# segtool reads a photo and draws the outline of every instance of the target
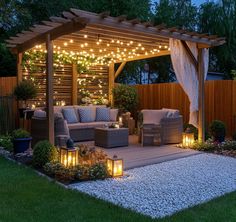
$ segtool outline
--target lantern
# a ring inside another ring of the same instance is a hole
[[[115,154],[113,157],[114,158],[108,158],[107,161],[107,167],[109,174],[113,177],[118,177],[123,176],[123,159],[119,159]]]
[[[61,147],[60,150],[60,163],[61,163],[66,167],[73,167],[77,165],[78,164],[78,160],[77,149],[75,148],[69,148]]]
[[[193,144],[195,140],[194,139],[194,132],[193,134],[189,128],[187,128],[185,132],[183,134],[182,146],[185,147],[191,147]]]
[[[119,125],[121,125],[123,124],[123,120],[122,117],[119,117],[119,123],[118,121]]]

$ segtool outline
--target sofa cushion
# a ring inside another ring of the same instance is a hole
[[[97,107],[96,110],[96,121],[110,121],[110,108],[102,107]]]
[[[110,109],[110,121],[117,121],[118,111],[118,109]]]
[[[74,108],[63,108],[62,111],[64,117],[68,124],[69,123],[74,123],[78,122],[77,116],[76,116]]]
[[[175,118],[179,116],[180,115],[179,110],[174,109],[162,108],[162,110],[169,112],[167,114],[167,118]]]
[[[69,130],[84,129],[95,128],[104,127],[106,125],[110,125],[115,122],[98,121],[100,122],[91,122],[83,123],[79,122],[79,123],[68,124],[68,126]]]
[[[93,112],[93,108],[91,107],[82,107],[78,108],[78,109],[80,120],[80,122],[83,123],[94,122],[96,117],[96,113],[94,117]]]
[[[165,117],[166,117],[168,112],[164,110],[142,110],[143,116],[143,124],[160,124],[161,119]]]

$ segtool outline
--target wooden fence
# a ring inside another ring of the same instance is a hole
[[[11,95],[13,90],[17,83],[17,78],[15,77],[0,77],[0,96],[4,96]]]
[[[211,121],[216,119],[221,120],[226,124],[227,128],[227,135],[229,136],[236,131],[236,81],[230,80],[221,80],[217,81],[206,81],[205,86],[205,111],[206,125],[208,126]],[[184,122],[187,123],[189,118],[189,102],[188,98],[178,83],[162,83],[164,84],[141,85],[137,85],[136,88],[137,88],[140,100],[140,109],[152,109],[171,108],[180,110],[180,111],[184,118]]]
[[[212,120],[217,119],[221,120],[226,123],[227,129],[227,134],[232,136],[232,133],[236,132],[236,81],[230,80],[218,80],[216,81],[206,81],[205,86],[205,107],[206,125],[208,125]],[[162,84],[139,85],[134,86],[137,88],[140,100],[140,109],[151,109],[172,108],[180,110],[180,111],[184,118],[184,122],[187,123],[189,116],[189,101],[186,95],[178,83],[164,83]],[[2,77],[0,80],[0,96],[10,95],[17,82],[16,77]]]

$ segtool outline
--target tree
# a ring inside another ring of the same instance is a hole
[[[236,57],[235,53],[236,49],[236,2],[233,0],[224,0],[217,3],[209,2],[201,5],[199,11],[199,31],[226,37],[226,43],[222,46],[214,48],[210,50],[210,69],[217,71],[224,72],[226,78],[232,78],[231,70],[235,69],[236,65]]]

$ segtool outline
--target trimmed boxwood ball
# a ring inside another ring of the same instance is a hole
[[[49,141],[45,140],[44,140],[39,142],[34,146],[33,151],[33,165],[38,168],[40,168],[44,166],[45,164],[58,159],[58,154],[57,150]]]
[[[222,121],[218,120],[214,120],[210,125],[209,130],[210,128],[210,133],[212,137],[215,142],[223,142],[225,139],[226,131],[226,127],[224,123]]]

